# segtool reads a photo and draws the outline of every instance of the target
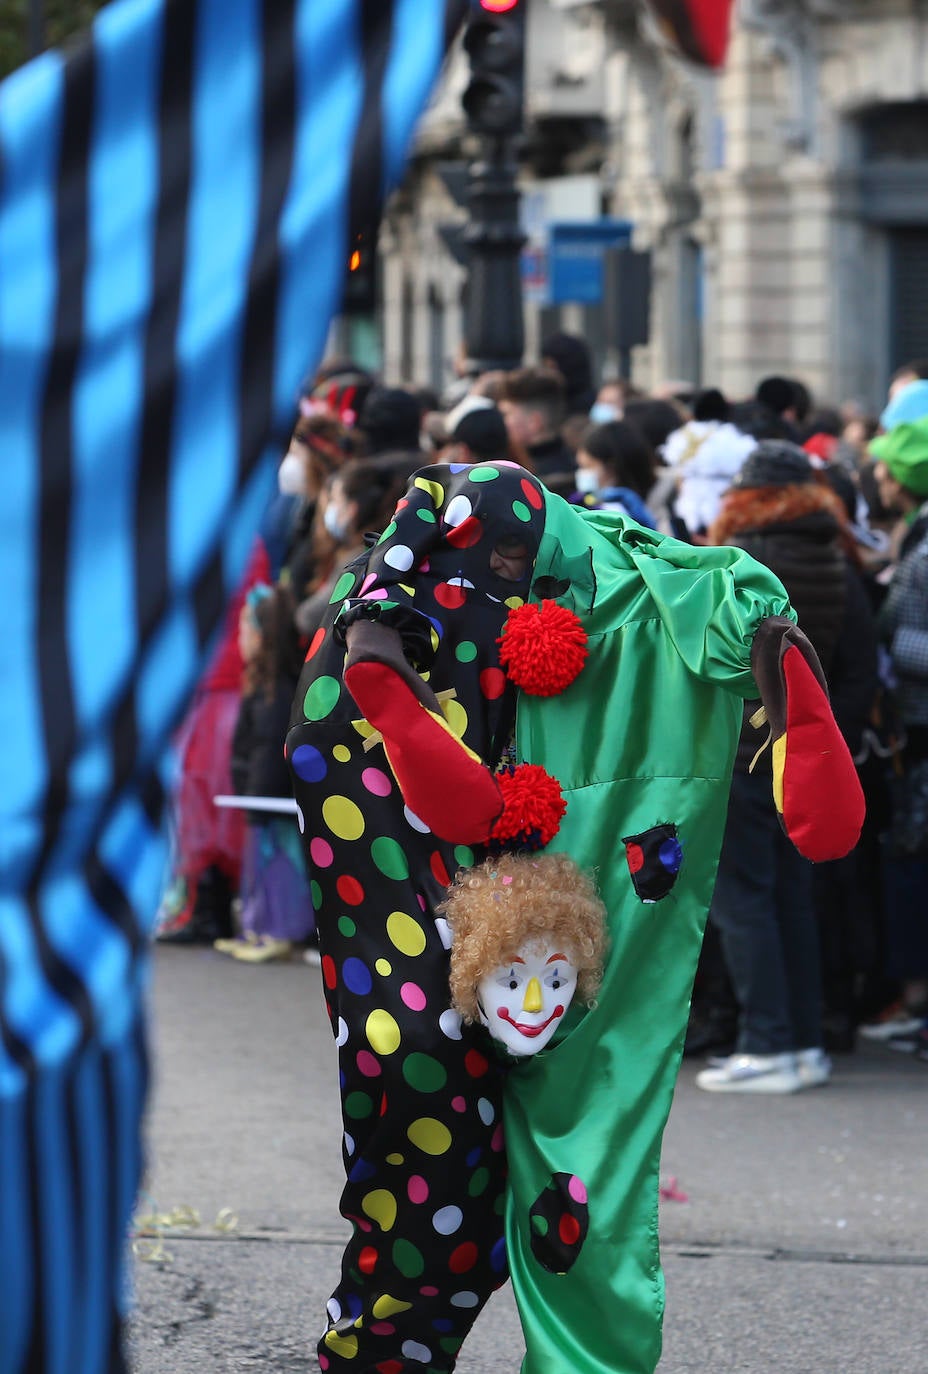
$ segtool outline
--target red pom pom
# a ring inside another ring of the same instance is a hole
[[[503,799],[503,811],[490,833],[490,848],[512,847],[533,850],[546,846],[557,832],[566,807],[559,781],[538,765],[522,764],[515,768],[509,767],[495,774]]]
[[[500,639],[500,660],[508,676],[516,686],[533,695],[550,696],[558,694],[571,684],[581,671],[587,656],[587,636],[578,617],[571,611],[551,600],[544,600],[540,604],[528,603],[510,611]]]

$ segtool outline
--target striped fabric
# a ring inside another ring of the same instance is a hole
[[[89,39],[68,56],[49,52],[0,85],[0,593],[2,600],[0,848],[0,1374],[95,1374],[122,1368],[123,1242],[140,1172],[139,1124],[147,1079],[141,1001],[147,975],[146,943],[164,860],[161,826],[165,750],[245,562],[290,424],[300,379],[317,363],[338,298],[352,235],[375,222],[465,3],[460,0],[117,0],[100,13]]]

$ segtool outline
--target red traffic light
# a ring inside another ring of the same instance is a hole
[[[480,8],[491,13],[505,13],[515,8],[520,2],[520,0],[479,0]]]

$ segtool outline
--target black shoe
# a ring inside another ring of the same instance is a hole
[[[823,1047],[829,1054],[843,1054],[852,1053],[856,1046],[856,1028],[850,1016],[845,1014],[835,1013],[824,1016],[822,1025]]]

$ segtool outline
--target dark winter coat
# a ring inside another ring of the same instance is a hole
[[[877,633],[873,614],[860,575],[847,556],[843,540],[844,516],[840,501],[828,488],[811,483],[731,490],[725,497],[719,517],[711,531],[711,542],[741,547],[779,576],[798,615],[799,624],[814,645],[828,682],[835,717],[853,753],[856,749],[872,706],[877,684]],[[759,703],[748,703],[735,768],[746,772],[765,735],[748,724]],[[769,757],[765,753],[758,765],[770,771]]]

